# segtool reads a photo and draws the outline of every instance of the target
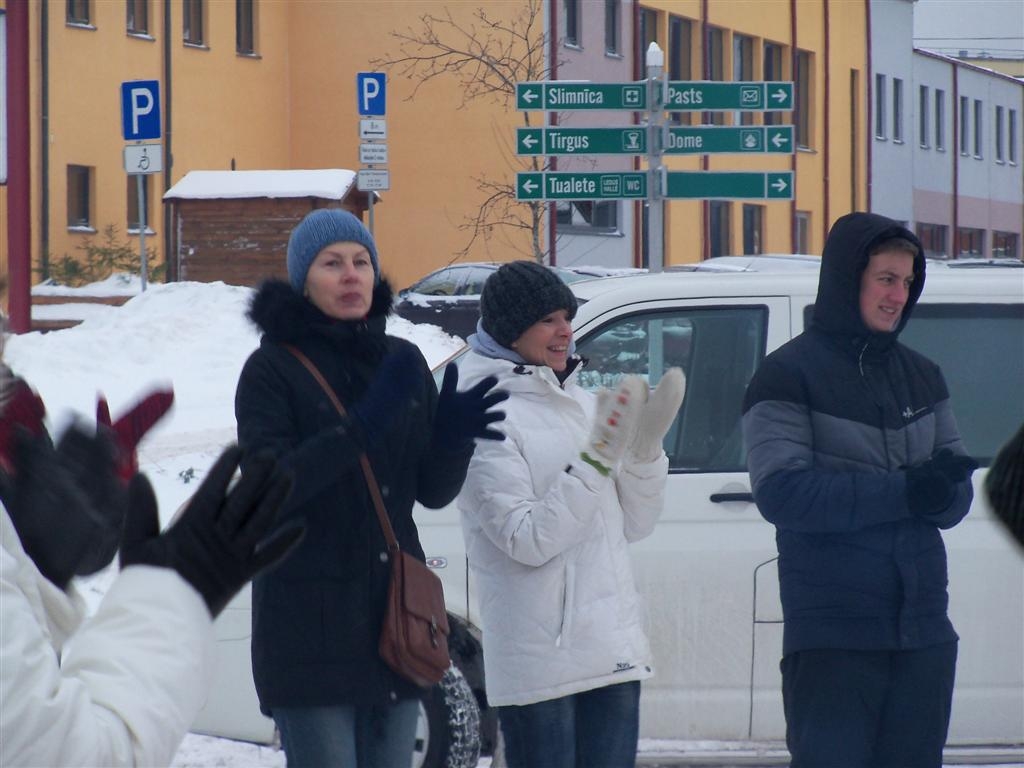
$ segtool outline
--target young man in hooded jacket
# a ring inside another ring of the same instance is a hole
[[[836,220],[825,244],[811,327],[767,357],[749,384],[744,404],[743,427],[754,497],[763,516],[776,526],[781,597],[784,617],[782,692],[793,768],[844,766],[908,768],[940,767],[951,709],[958,637],[948,617],[946,554],[940,531],[956,525],[967,513],[973,496],[970,475],[976,464],[967,456],[956,425],[946,384],[938,366],[897,341],[925,285],[925,262],[919,240],[897,222],[875,214],[853,213]]]

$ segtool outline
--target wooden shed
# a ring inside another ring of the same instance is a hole
[[[356,190],[356,172],[344,169],[303,170],[191,171],[165,193],[163,199],[172,209],[172,246],[167,265],[167,280],[218,281],[236,285],[255,286],[268,277],[286,278],[286,249],[290,231],[309,212],[318,208],[339,208],[347,210],[362,218],[368,206],[368,193]]]

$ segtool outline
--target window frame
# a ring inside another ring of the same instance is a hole
[[[207,48],[205,16],[206,6],[204,0],[182,0],[182,19],[183,25],[182,29],[183,41],[186,46],[202,48]]]
[[[894,144],[904,144],[904,132],[903,79],[894,77],[892,82],[893,86],[892,91],[893,102],[892,109],[892,116],[893,120],[892,131],[892,139]]]
[[[924,222],[917,222],[916,227],[916,234],[921,244],[927,258],[945,259],[949,258],[948,235],[948,225]]]
[[[765,206],[751,203],[742,203],[743,255],[760,255],[764,253],[764,234]]]
[[[564,12],[565,30],[564,45],[575,48],[582,48],[582,21],[581,17],[582,11],[582,4],[581,0],[564,0],[563,4]]]
[[[973,126],[974,127],[973,156],[976,159],[983,159],[983,144],[983,102],[979,99],[974,99]]]
[[[926,85],[919,85],[919,147],[929,150],[931,133],[929,122],[931,111],[930,87]]]
[[[795,102],[794,129],[797,148],[809,150],[813,148],[813,110],[811,104],[814,86],[814,56],[812,51],[796,50],[796,71],[794,76]]]
[[[1005,164],[1005,146],[1004,123],[1004,109],[1002,105],[995,105],[994,110],[994,129],[995,133],[994,144],[995,163],[999,164]]]
[[[875,73],[875,101],[874,137],[878,140],[887,140],[886,105],[887,105],[886,96],[886,83],[887,75],[880,73]]]
[[[67,25],[73,26],[92,27],[92,23],[91,4],[90,0],[66,0],[65,7],[65,21]]]
[[[693,20],[671,13],[668,17],[668,76],[670,81],[688,81],[693,79]],[[677,111],[669,113],[669,120],[675,125],[692,124],[692,116],[690,112],[681,112]]]
[[[605,0],[605,54],[617,57],[621,55],[621,29],[622,25],[621,0]]]
[[[784,68],[785,53],[787,46],[771,41],[765,40],[762,47],[762,80],[767,81],[785,81]],[[772,125],[783,124],[783,116],[780,112],[772,111],[765,111],[762,116],[764,125]]]
[[[709,252],[710,257],[732,255],[732,202],[724,200],[709,200],[708,205],[708,230]]]
[[[1007,119],[1008,123],[1008,127],[1007,134],[1008,138],[1007,155],[1009,164],[1016,166],[1018,162],[1017,145],[1017,110],[1013,109],[1008,109]]]
[[[137,177],[141,175],[143,191],[143,203],[146,216],[145,229],[146,234],[154,234],[149,214],[152,207],[152,194],[150,178],[151,174],[128,174],[126,189],[126,232],[133,235],[139,233],[141,228],[139,218]],[[134,213],[135,221],[131,219]]]
[[[149,23],[150,17],[149,11],[150,0],[126,0],[126,31],[129,35],[150,37]]]
[[[755,81],[755,68],[754,53],[757,41],[754,37],[740,33],[732,32],[733,81]],[[733,125],[753,125],[755,121],[755,113],[740,111],[733,113]]]
[[[936,88],[934,95],[934,137],[935,149],[938,151],[945,151],[945,124],[944,120],[945,116],[945,90]]]
[[[556,202],[556,225],[558,232],[562,233],[587,236],[587,235],[616,236],[621,235],[621,209],[619,200],[561,200]],[[611,211],[612,224],[597,224],[591,223],[594,217],[603,211]],[[587,221],[587,214],[584,208],[588,206],[591,208],[590,213],[591,221]],[[564,220],[565,211],[568,211],[569,221]],[[576,220],[582,218],[582,222]]]
[[[725,81],[725,38],[726,32],[724,28],[705,24],[705,79],[711,81]],[[725,112],[703,112],[703,123],[711,125],[726,125]]]
[[[968,96],[959,96],[958,121],[960,130],[959,141],[959,151],[962,156],[969,156],[968,150],[970,145],[969,135],[970,123],[970,116],[969,112],[970,104],[970,100]]]
[[[68,230],[87,231],[95,231],[93,210],[94,200],[94,169],[90,166],[74,164],[67,164],[66,169],[66,221]]]
[[[236,53],[241,56],[253,57],[258,55],[257,40],[257,9],[256,0],[235,0],[236,48]]]

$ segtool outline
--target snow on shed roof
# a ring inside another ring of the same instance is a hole
[[[309,170],[201,170],[191,171],[164,193],[163,199],[283,198],[300,197],[313,197],[334,200],[343,200],[354,187],[357,172],[345,169],[313,169]]]

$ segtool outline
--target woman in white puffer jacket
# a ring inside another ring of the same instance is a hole
[[[628,544],[651,534],[662,509],[668,463],[660,444],[681,402],[684,382],[681,372],[674,368],[648,400],[647,385],[635,376],[622,380],[616,393],[598,397],[575,384],[581,360],[573,355],[571,320],[576,310],[575,297],[553,272],[536,263],[521,261],[503,265],[486,283],[481,300],[481,320],[459,375],[464,388],[491,374],[510,395],[504,406],[506,441],[479,442],[458,500],[470,566],[479,587],[488,701],[497,706],[510,768],[634,766],[638,732],[640,681],[652,675],[649,645],[643,629],[643,609],[633,581]]]

